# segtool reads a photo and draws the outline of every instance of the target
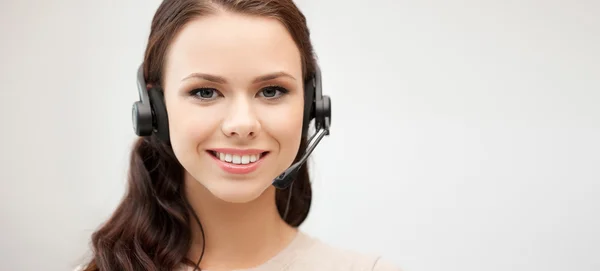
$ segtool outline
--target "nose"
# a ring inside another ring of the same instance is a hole
[[[228,113],[221,126],[222,132],[228,137],[237,137],[243,139],[248,139],[256,137],[259,133],[261,129],[261,125],[256,115],[250,102],[244,99],[239,99],[236,101],[232,102],[228,109]]]

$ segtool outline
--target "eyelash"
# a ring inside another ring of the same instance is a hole
[[[271,85],[263,88],[259,91],[259,93],[264,91],[267,90],[273,90],[278,91],[280,92],[279,96],[273,97],[263,97],[270,101],[276,100],[281,98],[290,92],[290,91],[283,87],[276,85]],[[203,98],[199,96],[200,91],[210,90],[216,92],[218,96],[222,96],[222,95],[217,89],[213,88],[197,88],[190,91],[189,95],[197,99],[204,101],[211,101],[217,98]]]

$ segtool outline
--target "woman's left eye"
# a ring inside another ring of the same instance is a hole
[[[282,87],[276,86],[271,86],[263,88],[260,92],[259,92],[262,97],[269,99],[275,99],[280,97],[283,95],[287,94],[289,91],[286,89]]]

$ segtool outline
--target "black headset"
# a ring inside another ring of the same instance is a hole
[[[302,132],[303,137],[307,135],[310,121],[314,119],[316,131],[314,135],[310,138],[306,149],[300,160],[289,167],[288,169],[273,180],[273,185],[279,189],[286,189],[292,184],[298,171],[324,136],[329,135],[329,129],[331,121],[331,99],[327,96],[323,95],[322,90],[321,72],[319,66],[315,63],[315,72],[304,85],[304,93],[305,97],[303,127]],[[170,144],[169,128],[167,112],[164,99],[163,90],[158,86],[153,86],[148,90],[144,76],[143,65],[140,65],[137,75],[137,79],[138,91],[140,100],[135,102],[132,107],[132,119],[134,132],[139,136],[146,137],[156,135],[159,139],[167,144]]]
[[[134,132],[139,136],[146,137],[154,134],[165,143],[170,144],[169,127],[166,107],[163,94],[163,90],[158,86],[153,86],[148,90],[144,76],[143,65],[140,65],[137,74],[137,82],[139,97],[140,100],[133,103],[132,110],[132,119]],[[331,121],[331,100],[329,96],[323,95],[322,90],[321,72],[319,67],[315,63],[315,70],[314,74],[304,85],[305,103],[304,108],[303,135],[307,135],[310,121],[314,119],[316,131],[323,130],[325,135],[329,135],[329,129]]]

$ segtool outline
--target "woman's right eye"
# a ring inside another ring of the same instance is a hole
[[[219,96],[219,92],[215,89],[211,88],[200,88],[190,91],[190,95],[202,100],[211,100],[216,98]]]

